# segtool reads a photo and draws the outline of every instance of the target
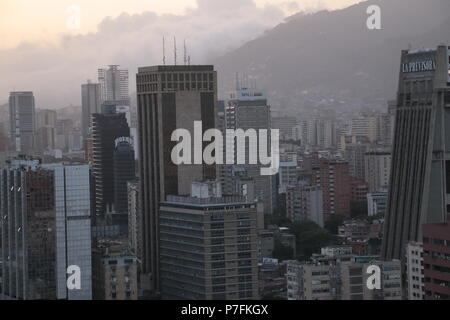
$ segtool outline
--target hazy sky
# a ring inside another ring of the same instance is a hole
[[[135,14],[150,11],[160,14],[181,14],[198,7],[196,0],[0,0],[0,44],[0,48],[10,48],[17,45],[22,41],[56,41],[58,35],[68,33],[74,34],[79,33],[95,32],[99,23],[106,17],[116,17],[122,13]],[[273,5],[281,9],[287,14],[295,13],[301,10],[315,10],[325,7],[331,9],[338,8],[358,2],[358,0],[255,0],[256,6],[261,7]],[[67,29],[68,10],[71,6],[78,6],[81,10],[80,29]],[[216,7],[217,1],[211,1]]]
[[[181,49],[183,39],[187,39],[189,52],[192,56],[192,63],[206,63],[212,58],[225,53],[256,37],[280,23],[289,15],[301,11],[316,11],[323,8],[336,9],[360,2],[360,0],[143,0],[0,0],[0,69],[2,73],[0,80],[0,103],[6,102],[10,91],[34,91],[38,108],[55,108],[80,103],[80,85],[88,79],[96,80],[96,69],[111,64],[119,64],[130,69],[130,92],[134,90],[134,77],[137,67],[161,63],[162,51],[161,39],[164,34],[170,42],[173,36],[177,37]],[[67,9],[77,5],[80,9],[80,29],[71,29]],[[172,62],[172,50],[168,50],[168,59]]]

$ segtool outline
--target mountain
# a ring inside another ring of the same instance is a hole
[[[322,11],[312,14],[299,14],[292,16],[279,25],[239,48],[213,61],[219,72],[219,84],[223,93],[233,89],[230,85],[235,84],[236,72],[245,73],[250,77],[256,79],[257,87],[268,90],[271,103],[275,108],[291,114],[301,109],[310,110],[322,105],[329,107],[365,108],[385,106],[386,101],[395,97],[401,50],[411,48],[434,47],[443,43],[450,44],[450,0],[369,0],[341,10],[333,11]],[[365,24],[369,16],[366,12],[368,5],[380,5],[382,30],[369,30]]]

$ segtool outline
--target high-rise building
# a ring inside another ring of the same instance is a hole
[[[388,259],[393,258],[400,259],[404,258],[406,245],[410,241],[420,241],[422,234],[422,224],[446,221],[446,216],[450,209],[450,137],[450,104],[449,65],[450,49],[445,46],[440,46],[436,49],[430,50],[411,50],[402,52],[397,100],[395,135],[392,156],[392,164],[389,194],[382,249],[382,256]]]
[[[118,65],[110,65],[109,68],[98,69],[98,81],[100,85],[100,95],[101,103],[110,102],[114,102],[118,104],[122,104],[128,106],[130,105],[129,88],[129,74],[128,69],[120,69]]]
[[[33,92],[11,92],[9,97],[10,133],[11,142],[13,150],[23,153],[32,153],[35,146],[35,136],[36,128],[35,101]]]
[[[351,120],[351,135],[356,136],[363,136],[368,138],[370,142],[375,142],[377,139],[377,118],[375,117],[358,117],[360,118],[355,118]]]
[[[226,116],[230,121],[227,123],[228,129],[241,129],[245,131],[250,129],[257,130],[266,130],[270,131],[271,127],[271,116],[270,107],[268,104],[266,94],[263,90],[259,90],[242,88],[235,91],[231,95],[226,112],[230,114]],[[255,191],[255,197],[264,204],[264,211],[268,214],[273,214],[273,199],[272,176],[265,176],[261,175],[261,169],[262,165],[258,164],[241,164],[235,165],[242,168],[246,171],[247,176],[254,179]],[[249,149],[247,146],[246,151],[246,160],[249,156]],[[259,153],[259,145],[257,149]]]
[[[271,124],[271,128],[280,130],[280,138],[286,140],[295,139],[295,132],[294,130],[298,123],[297,124],[297,120],[293,117],[272,117]]]
[[[350,167],[347,162],[336,160],[321,159],[313,169],[312,184],[315,185],[320,186],[323,192],[323,204],[324,222],[328,221],[335,214],[339,215],[350,216],[350,203],[352,195],[351,183],[352,179],[350,172]]]
[[[42,169],[50,170],[53,172],[56,227],[56,265],[57,299],[72,300],[92,300],[91,244],[91,217],[90,170],[89,166],[85,165],[78,166],[74,165],[69,165],[55,164],[53,165],[41,165]],[[68,290],[67,285],[67,268],[74,265],[79,266],[81,274],[81,289],[73,290]]]
[[[387,192],[382,192],[378,193],[367,193],[366,198],[367,196],[368,216],[375,216],[380,215],[384,216],[386,212],[387,202],[388,195]]]
[[[82,108],[82,112],[81,127],[83,142],[84,143],[88,137],[89,132],[93,125],[92,120],[92,115],[96,113],[101,113],[101,109],[100,84],[96,83],[92,83],[89,81],[81,86]]]
[[[151,275],[151,289],[159,293],[159,202],[164,201],[167,194],[182,195],[190,194],[191,181],[215,178],[215,168],[200,164],[187,164],[177,165],[171,161],[171,153],[176,144],[171,138],[173,131],[178,128],[188,130],[194,136],[194,121],[202,121],[203,131],[215,127],[217,96],[217,75],[213,66],[203,65],[191,66],[156,66],[139,68],[137,76],[138,120],[139,162],[141,209],[143,229],[143,272]]]
[[[136,256],[140,261],[142,258],[142,224],[141,220],[142,216],[140,212],[139,189],[139,182],[135,181],[127,183],[128,193],[128,232],[129,246],[131,250]]]
[[[41,165],[39,160],[21,158],[12,160],[9,167],[0,171],[0,207],[2,211],[1,231],[2,245],[2,293],[5,297],[17,299],[54,299],[87,300],[91,299],[91,271],[90,176],[89,166],[66,166],[61,164]],[[67,267],[77,265],[81,272],[81,289],[67,290]],[[7,204],[14,205],[13,211]],[[11,238],[12,232],[16,234]]]
[[[38,109],[36,115],[36,144],[37,150],[41,151],[47,150],[51,150],[55,149],[56,145],[56,136],[57,118],[57,114],[55,110],[48,110]]]
[[[92,134],[93,142],[93,174],[95,181],[95,192],[96,214],[99,217],[104,217],[105,213],[114,211],[113,208],[115,202],[114,185],[115,178],[114,173],[114,152],[116,148],[116,139],[130,136],[130,130],[125,115],[116,113],[113,105],[111,109],[107,107],[104,108],[105,113],[98,114],[93,114],[93,130]],[[134,156],[133,161],[134,164]]]
[[[114,193],[114,201],[115,211],[118,213],[128,213],[128,200],[127,183],[135,179],[136,178],[135,169],[135,160],[134,155],[133,140],[128,137],[120,137],[115,140],[115,148],[113,156]]]
[[[407,246],[406,253],[406,266],[407,288],[408,300],[423,300],[424,273],[423,258],[423,244],[420,242],[409,242]]]
[[[39,161],[24,160],[13,163],[10,168],[0,170],[0,209],[2,218],[0,222],[1,252],[1,276],[2,284],[0,288],[0,298],[5,299],[32,300],[49,299],[56,299],[57,295],[56,288],[56,233],[54,178],[53,173],[49,170],[38,170]]]
[[[257,271],[258,267],[257,230],[256,203],[246,201],[244,197],[235,196],[227,197],[221,197],[219,192],[213,193],[207,183],[193,185],[192,196],[168,196],[166,200],[161,202],[160,215],[160,252],[161,284],[162,296],[167,299],[234,300],[258,299]],[[217,182],[218,187],[213,189],[220,189],[220,183]]]
[[[352,177],[360,180],[364,180],[366,175],[365,170],[366,169],[365,164],[365,155],[368,149],[368,145],[364,144],[347,144],[345,151],[345,156],[349,163]]]
[[[388,189],[391,170],[391,153],[387,151],[379,150],[373,150],[375,151],[370,151],[365,154],[365,175],[364,179],[369,185],[369,191],[374,193],[383,191]]]
[[[312,221],[324,228],[323,203],[323,192],[321,188],[317,186],[311,186],[302,181],[286,188],[286,214],[287,218],[294,222],[305,221],[305,220]]]
[[[445,223],[433,223],[423,225],[423,263],[424,269],[423,278],[424,284],[423,291],[425,300],[450,300],[450,240],[450,222]]]

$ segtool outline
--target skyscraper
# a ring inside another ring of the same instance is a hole
[[[192,196],[168,196],[166,201],[161,202],[160,217],[160,255],[162,296],[166,299],[225,300],[258,299],[257,275],[257,220],[256,203],[246,201],[245,197],[236,196],[222,197],[220,193],[220,183],[213,181],[193,184]]]
[[[91,237],[91,212],[90,189],[90,168],[86,165],[76,166],[57,164],[41,165],[42,169],[50,170],[53,172],[56,228],[56,269],[57,299],[72,300],[89,300],[92,298]],[[67,268],[73,265],[79,266],[81,273],[81,289],[77,290],[67,290]]]
[[[336,160],[320,159],[317,164],[313,168],[312,182],[313,184],[321,187],[323,191],[323,206],[324,222],[328,221],[332,215],[338,214],[336,215],[350,216],[351,186],[352,178],[350,174],[350,167],[348,163],[340,160]]]
[[[129,137],[120,137],[115,140],[115,148],[113,156],[114,178],[114,202],[116,213],[128,213],[128,200],[127,183],[134,180],[136,178],[135,171],[135,163],[133,143],[132,139]]]
[[[35,101],[33,92],[11,92],[9,99],[10,123],[11,141],[13,150],[24,153],[28,153],[33,152],[35,144],[35,125],[36,127],[35,118]]]
[[[92,126],[92,114],[101,112],[100,91],[100,84],[96,83],[92,83],[89,81],[81,86],[82,104],[82,119],[81,128],[82,132],[83,144],[84,144],[88,136],[89,131]]]
[[[13,159],[9,167],[0,171],[0,207],[2,219],[0,223],[1,251],[1,264],[2,285],[0,291],[0,298],[28,299],[50,299],[87,300],[91,299],[91,246],[90,171],[89,166],[66,166],[61,164],[41,165],[39,160],[28,158]],[[72,265],[80,266],[81,276],[81,290],[67,290],[67,268]]]
[[[96,215],[102,218],[107,211],[112,211],[115,200],[114,195],[114,152],[116,147],[115,143],[117,138],[130,136],[130,130],[125,115],[121,113],[115,113],[115,106],[103,106],[105,112],[100,114],[93,114],[93,130],[92,134],[93,140],[93,174],[95,182],[95,193]]]
[[[38,108],[36,115],[36,146],[39,151],[50,150],[55,149],[56,145],[56,136],[57,116],[57,112],[54,110],[39,110]]]
[[[194,66],[156,66],[139,68],[137,78],[139,161],[141,207],[143,228],[143,272],[151,275],[151,286],[154,291],[159,292],[159,202],[165,200],[165,195],[189,195],[192,181],[215,177],[215,168],[203,165],[175,165],[171,159],[171,152],[177,142],[171,141],[172,132],[178,128],[187,129],[193,137],[194,121],[202,121],[203,131],[215,127],[215,121],[217,98],[217,75],[213,66],[204,65]]]
[[[0,170],[0,205],[1,215],[0,226],[1,248],[1,274],[2,284],[0,290],[0,298],[23,300],[56,299],[56,232],[54,178],[51,170],[37,170],[40,161],[24,161],[15,162],[10,168]]]
[[[119,65],[110,65],[108,69],[98,69],[98,79],[100,86],[100,92],[101,104],[107,101],[111,102],[113,101],[117,103],[129,106],[129,76],[128,69],[119,69]]]
[[[440,45],[437,49],[429,50],[411,50],[402,52],[397,100],[395,135],[392,156],[391,178],[382,249],[382,256],[387,259],[399,259],[404,257],[406,245],[409,241],[419,241],[422,235],[422,224],[429,223],[442,222],[446,220],[446,215],[450,210],[450,108],[450,99],[449,48]]]
[[[266,93],[262,90],[242,88],[232,93],[226,109],[227,114],[227,129],[241,129],[245,131],[250,129],[259,130],[263,129],[267,130],[271,130],[271,118],[270,107],[267,102]],[[261,175],[261,169],[262,165],[258,164],[248,164],[240,165],[235,165],[244,169],[248,177],[254,179],[255,185],[255,197],[264,204],[264,212],[268,214],[273,214],[272,176],[265,176]],[[246,160],[249,156],[249,149],[247,146],[246,151]]]

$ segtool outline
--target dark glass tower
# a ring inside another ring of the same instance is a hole
[[[450,209],[450,59],[449,48],[440,45],[437,49],[431,50],[402,51],[396,111],[396,118],[389,194],[382,249],[382,254],[385,259],[402,259],[406,245],[410,241],[420,241],[422,234],[422,225],[426,223],[442,222],[446,220],[446,216]]]
[[[171,159],[171,151],[178,142],[171,141],[172,132],[178,128],[187,129],[193,136],[194,121],[202,121],[203,131],[215,127],[215,119],[217,99],[217,75],[212,66],[204,65],[194,66],[156,66],[139,68],[137,76],[137,89],[139,152],[140,195],[143,229],[143,272],[151,276],[150,284],[152,292],[159,292],[160,283],[159,270],[159,203],[168,195],[190,194],[191,181],[215,178],[215,168],[202,165],[175,165]]]
[[[92,133],[93,141],[93,174],[95,182],[95,196],[96,212],[97,218],[102,218],[108,210],[113,210],[115,196],[114,193],[114,155],[116,139],[122,137],[130,137],[130,131],[125,114],[121,113],[115,113],[115,106],[102,106],[103,113],[99,114],[93,114],[93,129]]]
[[[117,213],[128,213],[128,205],[127,182],[135,180],[135,161],[133,143],[129,137],[121,137],[115,140],[114,163],[114,197],[115,209]]]

